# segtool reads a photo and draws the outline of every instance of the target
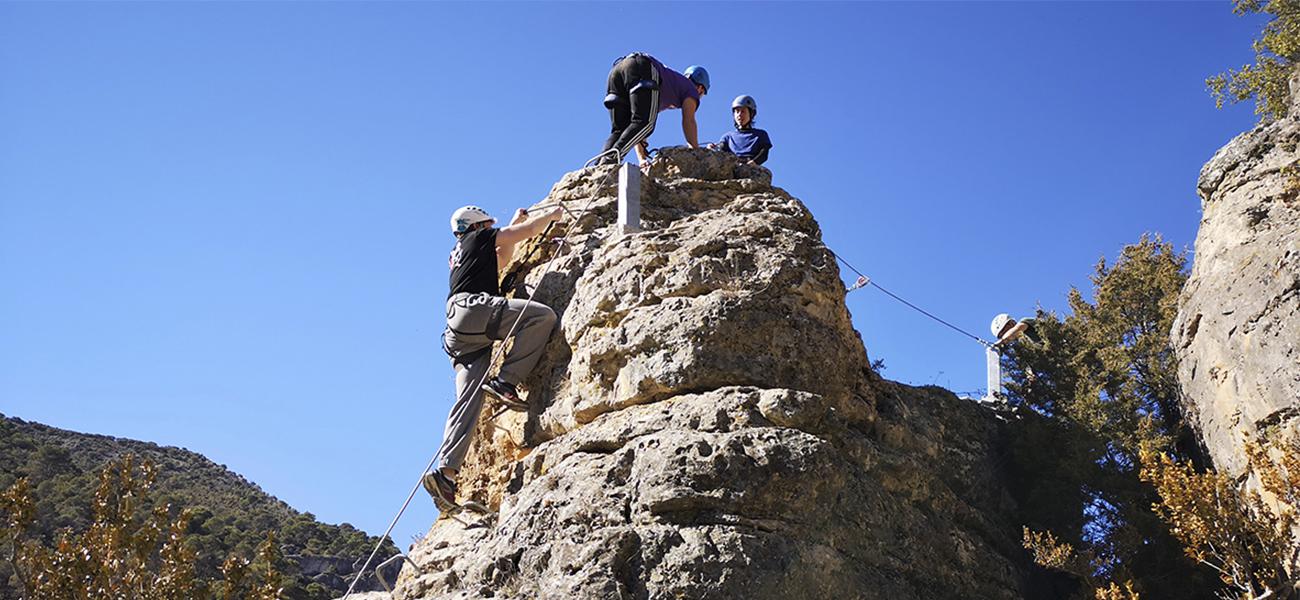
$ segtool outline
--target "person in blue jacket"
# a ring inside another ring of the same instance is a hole
[[[731,152],[756,164],[762,164],[767,160],[772,144],[766,131],[753,126],[757,111],[756,101],[750,95],[740,95],[733,101],[732,107],[735,130],[725,133],[717,144],[710,144],[709,147]]]

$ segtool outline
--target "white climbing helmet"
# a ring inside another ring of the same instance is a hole
[[[999,313],[993,320],[991,324],[991,332],[995,338],[1000,338],[1002,334],[1007,328],[1016,322],[1006,313]]]
[[[460,234],[465,232],[474,224],[485,221],[495,221],[484,209],[471,205],[467,205],[454,211],[450,220],[451,229],[454,234]]]

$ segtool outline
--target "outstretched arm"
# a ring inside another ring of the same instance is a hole
[[[535,216],[530,216],[524,208],[517,211],[511,225],[501,228],[496,235],[498,264],[503,268],[511,260],[516,245],[525,240],[539,234],[551,223],[559,220],[562,216],[562,209],[557,208],[551,211]]]
[[[1019,337],[1025,332],[1029,325],[1027,322],[1021,321],[1016,324],[1012,329],[1007,332],[994,343],[995,346],[1006,346]]]
[[[688,145],[692,148],[699,148],[697,125],[695,116],[699,104],[698,100],[691,98],[686,98],[682,103],[682,126],[685,139]]]

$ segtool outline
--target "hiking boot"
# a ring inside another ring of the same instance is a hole
[[[483,385],[482,389],[494,397],[502,404],[506,407],[511,410],[527,412],[529,408],[528,404],[519,396],[515,385],[505,381],[499,377],[495,377]]]
[[[457,506],[455,499],[456,489],[456,484],[439,470],[435,470],[425,474],[422,479],[423,486],[432,498],[440,512],[447,512]]]

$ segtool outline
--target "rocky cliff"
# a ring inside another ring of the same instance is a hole
[[[562,315],[545,357],[526,386],[534,411],[527,417],[508,412],[491,421],[486,410],[461,478],[461,500],[479,500],[498,512],[489,515],[466,511],[441,518],[411,551],[394,596],[399,599],[478,598],[917,598],[1019,598],[1031,596],[1005,452],[1008,414],[958,399],[939,388],[914,388],[883,381],[870,370],[866,350],[852,327],[836,262],[821,244],[819,227],[805,205],[771,183],[768,171],[707,150],[667,149],[642,182],[643,233],[615,233],[617,175],[611,166],[567,174],[541,203],[588,209],[547,237],[570,236],[562,247],[546,240],[536,254],[522,248],[525,290]]]
[[[1198,185],[1203,214],[1196,242],[1192,274],[1180,298],[1179,314],[1171,334],[1179,360],[1179,377],[1187,399],[1187,407],[1217,468],[1238,476],[1247,464],[1243,442],[1273,431],[1295,440],[1300,430],[1300,162],[1300,130],[1299,109],[1293,107],[1291,116],[1242,134],[1218,151],[1202,170]]]

